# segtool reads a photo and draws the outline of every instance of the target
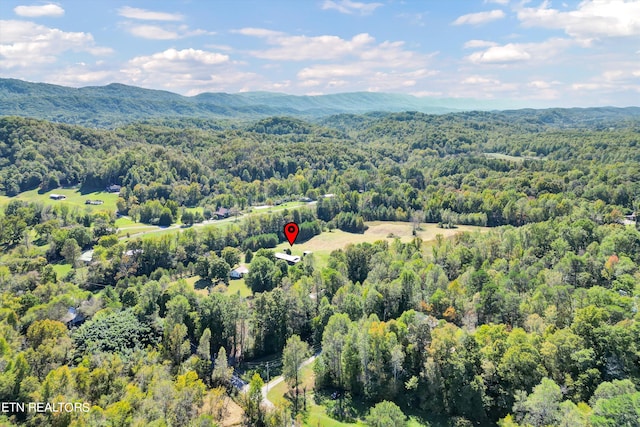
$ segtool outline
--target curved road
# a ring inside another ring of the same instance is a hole
[[[278,376],[262,387],[262,404],[269,408],[274,408],[275,406],[267,397],[267,391],[285,380],[283,376]],[[299,369],[312,363],[320,353],[318,353],[303,361],[300,366]],[[242,388],[242,392],[246,393],[249,389],[249,384],[247,384]]]

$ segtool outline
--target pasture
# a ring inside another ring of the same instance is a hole
[[[395,238],[399,238],[402,242],[410,242],[414,237],[412,233],[413,225],[407,222],[391,221],[373,221],[366,223],[369,228],[362,234],[344,232],[338,229],[315,236],[306,242],[296,243],[291,247],[292,255],[302,256],[304,251],[312,251],[319,267],[323,267],[328,260],[330,253],[334,250],[343,248],[350,244],[367,243],[373,243],[380,240],[391,243]],[[485,227],[461,225],[454,229],[441,229],[436,224],[422,223],[417,233],[417,237],[421,238],[426,245],[435,240],[438,234],[448,238],[463,232],[485,231],[490,228]],[[274,250],[281,252],[290,246],[287,241],[278,245]]]
[[[0,196],[0,205],[6,205],[12,200],[18,200],[30,202],[42,203],[46,205],[56,206],[65,205],[72,209],[87,210],[91,212],[98,211],[107,211],[114,212],[116,209],[116,202],[118,198],[118,193],[111,193],[103,191],[84,193],[76,188],[60,188],[42,193],[37,190],[32,190],[21,193],[14,197]],[[102,200],[104,203],[100,205],[93,205],[85,204],[87,200]],[[57,194],[64,195],[66,198],[62,200],[54,200],[50,198],[51,194]]]

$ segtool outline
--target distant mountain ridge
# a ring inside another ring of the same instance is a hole
[[[236,118],[255,119],[278,115],[287,115],[309,119],[344,113],[358,114],[376,111],[392,112],[409,111],[438,114],[463,110],[497,108],[489,104],[472,100],[418,98],[410,95],[364,92],[311,96],[300,96],[267,92],[250,92],[234,94],[224,93],[204,93],[189,97],[166,91],[148,89],[116,83],[103,86],[93,86],[74,88],[43,83],[35,83],[14,79],[0,79],[0,115],[13,115],[44,119],[57,122],[110,127],[138,120],[157,118],[178,118],[182,117],[219,119]]]
[[[591,108],[506,110],[514,107],[498,101],[486,101],[452,98],[447,99],[421,98],[409,95],[373,92],[358,92],[311,96],[303,96],[269,92],[219,93],[204,93],[189,97],[167,91],[148,89],[116,83],[103,86],[92,86],[74,88],[43,83],[34,83],[16,79],[0,78],[0,116],[19,116],[93,127],[115,127],[138,121],[160,119],[193,119],[216,120],[241,119],[249,121],[276,116],[288,116],[308,120],[323,119],[333,115],[348,114],[416,112],[431,114],[440,114],[484,110],[502,110],[505,115],[526,113],[537,121],[546,123],[563,122],[569,117],[582,123],[638,115],[639,107],[617,108],[611,107]]]

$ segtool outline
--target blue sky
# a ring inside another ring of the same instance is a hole
[[[511,100],[519,106],[555,106],[640,105],[640,1],[610,0],[558,1],[486,0],[452,1],[382,0],[259,0],[215,0],[136,1],[106,0],[43,2],[3,0],[0,4],[0,76],[79,87],[116,82],[191,95],[206,92],[275,91],[296,94],[320,94],[360,91],[390,92],[442,98],[465,98]]]

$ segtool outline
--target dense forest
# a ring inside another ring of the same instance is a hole
[[[0,413],[0,424],[39,426],[225,426],[231,401],[241,409],[244,426],[280,426],[292,417],[298,425],[311,425],[309,407],[317,404],[336,425],[411,426],[637,426],[640,418],[640,227],[634,213],[640,212],[640,115],[637,109],[527,110],[430,115],[416,112],[341,114],[311,121],[289,116],[226,122],[201,119],[153,118],[104,130],[19,117],[0,117],[0,331],[0,402],[73,402],[89,404],[86,412]],[[283,225],[293,220],[300,225],[299,243],[341,231],[360,237],[374,221],[413,223],[414,236],[337,246],[324,258],[311,254],[293,266],[274,254],[284,240]],[[116,209],[85,209],[24,196],[70,188],[89,195],[117,185]],[[268,379],[264,361],[278,360],[271,375],[283,374],[288,388],[285,404],[264,405],[261,388]],[[246,264],[248,295],[228,291],[231,269]],[[418,231],[430,223],[443,232],[466,224],[479,230],[422,240]],[[123,234],[118,228],[124,218],[145,230],[165,227],[166,233]],[[299,377],[301,362],[314,353],[312,388]],[[262,213],[255,208],[302,200],[303,204]],[[223,208],[233,215],[227,222],[212,220]],[[94,251],[89,263],[79,258],[88,249]]]

